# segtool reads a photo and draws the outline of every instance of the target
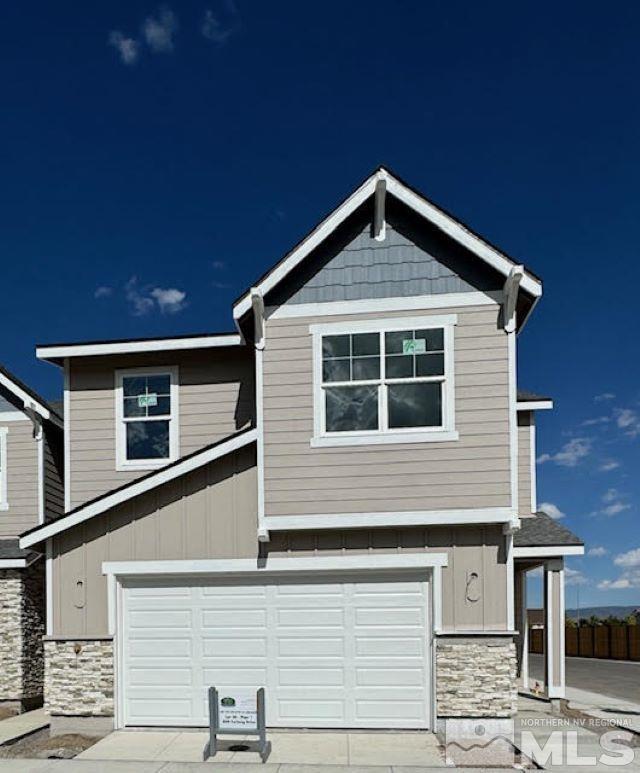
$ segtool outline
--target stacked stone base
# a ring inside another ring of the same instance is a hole
[[[443,637],[436,640],[436,685],[437,715],[439,719],[468,717],[505,718],[514,716],[517,710],[516,649],[513,640],[509,637],[474,636],[470,637]]]
[[[24,569],[0,570],[0,705],[22,711],[42,706],[44,674],[44,661],[42,639],[44,632],[45,600],[44,561],[38,561]]]
[[[112,638],[96,639],[71,639],[49,638],[44,641],[45,661],[45,710],[51,717],[51,734],[70,732],[106,733],[113,729],[114,703],[114,659]]]

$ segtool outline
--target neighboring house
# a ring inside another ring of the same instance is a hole
[[[44,524],[45,520],[62,516],[64,512],[63,492],[63,442],[62,419],[55,409],[7,370],[0,365],[0,706],[24,710],[42,704],[44,666],[42,641],[45,614],[44,561],[39,553],[19,547],[19,535],[27,529]]]
[[[549,697],[562,696],[563,556],[582,551],[581,541],[535,510],[535,414],[552,401],[516,391],[516,337],[542,294],[541,280],[381,167],[232,306],[236,332],[189,337],[42,345],[36,354],[64,370],[66,513],[24,534],[20,546],[47,554],[46,704],[55,731],[133,726],[207,725],[205,687],[266,687],[267,724],[286,727],[435,728],[446,717],[509,717],[516,709],[517,670],[525,678],[526,605],[522,604],[526,570],[544,563],[547,591]]]

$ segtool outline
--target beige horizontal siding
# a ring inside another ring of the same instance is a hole
[[[37,442],[33,437],[33,426],[30,420],[9,422],[4,425],[7,429],[7,493],[8,509],[0,511],[0,537],[16,536],[38,523],[39,510],[38,485],[39,487]]]
[[[103,636],[107,634],[107,579],[102,573],[102,562],[110,560],[166,560],[253,557],[257,555],[257,490],[254,446],[250,446],[132,500],[58,535],[54,540],[53,553],[54,636]]]
[[[253,350],[248,349],[202,350],[122,356],[85,358],[71,362],[70,381],[70,408],[67,425],[70,441],[70,471],[71,505],[74,507],[135,479],[147,471],[116,471],[115,428],[115,370],[130,368],[179,366],[179,447],[181,456],[194,452],[248,425],[254,418]]]
[[[518,489],[519,511],[520,515],[527,515],[531,514],[531,489],[532,485],[531,472],[531,446],[530,446],[532,426],[534,420],[534,416],[532,412],[518,412]]]
[[[499,325],[499,306],[488,306],[345,316],[327,318],[271,319],[267,322],[264,377],[265,507],[268,516],[316,514],[335,512],[370,512],[505,507],[510,505],[508,366],[507,338]],[[313,431],[313,374],[311,324],[352,320],[451,314],[459,315],[454,334],[455,382],[455,418],[459,441],[388,445],[323,448],[310,448]]]

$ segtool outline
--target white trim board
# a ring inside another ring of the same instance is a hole
[[[102,563],[102,574],[120,577],[143,576],[151,575],[158,576],[229,574],[263,574],[287,572],[330,572],[399,569],[430,569],[434,567],[447,567],[448,557],[446,553],[374,554],[350,555],[253,559],[170,560],[148,561],[108,561]]]
[[[38,554],[27,559],[26,558],[18,559],[0,559],[0,569],[19,569],[26,568],[32,564],[40,558]]]
[[[266,516],[263,522],[268,531],[356,528],[413,526],[509,523],[512,519],[511,507],[478,509],[407,512],[345,513],[292,516]]]
[[[69,357],[92,356],[181,350],[190,349],[213,348],[228,346],[238,346],[243,344],[240,334],[230,333],[230,334],[162,339],[97,343],[86,343],[36,346],[36,355],[39,359],[48,360],[62,359]]]
[[[63,426],[61,421],[56,415],[51,413],[48,408],[30,394],[26,392],[10,378],[0,371],[0,385],[6,389],[23,402],[24,407],[33,409],[36,412],[44,419],[51,421],[59,427]]]
[[[384,312],[454,308],[473,306],[496,306],[503,302],[503,291],[492,291],[490,292],[473,292],[386,298],[298,304],[289,304],[267,307],[265,311],[267,319],[280,319],[345,315]]]
[[[257,431],[252,429],[178,462],[122,489],[104,497],[77,510],[20,538],[20,547],[27,548],[108,510],[113,507],[207,464],[225,455],[256,441]]]
[[[11,423],[21,421],[30,421],[29,417],[24,413],[18,409],[13,411],[0,412],[0,423]]]
[[[559,546],[521,547],[513,547],[514,558],[544,558],[559,557],[571,555],[584,555],[584,546],[580,545],[557,545]]]
[[[548,410],[553,409],[554,405],[552,400],[542,400],[538,401],[517,401],[517,410],[521,411]]]
[[[463,225],[402,183],[387,170],[381,167],[367,179],[296,247],[259,282],[256,286],[263,296],[276,286],[364,202],[375,193],[375,189],[379,180],[385,180],[388,193],[394,196],[460,244],[472,252],[504,276],[508,276],[514,265],[512,260],[471,232]],[[529,274],[525,273],[520,286],[535,298],[542,296],[542,284]],[[239,319],[251,309],[251,291],[247,291],[234,305],[234,319]]]

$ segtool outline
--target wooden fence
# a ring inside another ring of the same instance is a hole
[[[566,656],[590,657],[623,660],[640,661],[640,625],[601,625],[597,626],[587,625],[578,627],[565,627],[565,648]],[[529,652],[540,654],[544,652],[544,629],[530,629],[529,634]]]

